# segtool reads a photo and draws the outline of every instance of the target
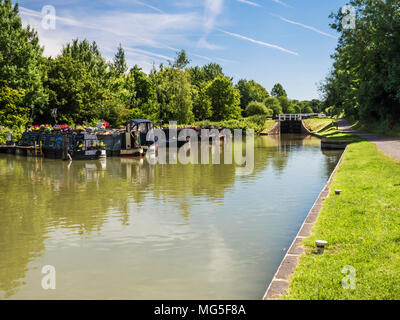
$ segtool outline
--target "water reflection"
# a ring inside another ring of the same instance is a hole
[[[2,208],[0,215],[0,297],[9,298],[161,298],[158,287],[163,284],[165,298],[259,298],[287,246],[338,160],[340,152],[321,152],[318,138],[301,136],[259,137],[255,142],[255,164],[253,173],[247,176],[236,176],[236,164],[228,165],[152,165],[142,159],[124,159],[116,158],[92,162],[64,162],[51,160],[0,155],[0,201]],[[64,283],[64,289],[46,293],[40,286],[40,265],[57,264],[58,283]],[[115,273],[125,275],[125,279],[115,279]],[[88,279],[97,279],[96,285]],[[252,273],[243,279],[250,269]]]

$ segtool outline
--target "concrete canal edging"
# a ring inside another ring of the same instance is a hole
[[[347,145],[344,151],[329,179],[322,190],[299,230],[290,247],[282,261],[278,269],[269,285],[265,294],[262,300],[279,300],[287,291],[290,284],[290,277],[294,272],[299,262],[300,257],[304,254],[305,248],[302,244],[302,240],[311,236],[313,226],[317,220],[323,204],[324,200],[330,196],[330,186],[338,169],[343,161],[347,149]]]

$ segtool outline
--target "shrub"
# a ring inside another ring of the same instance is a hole
[[[249,103],[245,110],[246,115],[248,116],[261,115],[268,116],[272,116],[272,111],[266,107],[263,103],[254,101]]]

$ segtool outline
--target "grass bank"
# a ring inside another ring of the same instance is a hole
[[[355,130],[366,131],[373,133],[386,135],[389,136],[400,138],[400,125],[394,126],[389,128],[388,124],[385,122],[378,122],[367,124],[356,121],[349,119],[350,123],[353,123],[353,127]]]
[[[338,130],[337,125],[337,121],[334,119],[324,118],[326,119],[307,119],[303,121],[306,127],[313,133],[323,136],[328,140],[334,140],[353,141],[355,142],[363,140],[360,137],[347,133]]]
[[[349,144],[343,161],[334,178],[330,197],[324,201],[323,208],[313,229],[312,236],[304,241],[306,252],[301,258],[298,266],[293,276],[288,293],[282,298],[287,299],[400,299],[400,165],[396,160],[380,152],[374,144],[364,141]],[[355,289],[344,289],[341,283],[345,276],[341,270],[346,266],[352,266],[355,270]],[[329,244],[323,255],[315,255],[314,242],[318,240],[327,240]],[[343,190],[342,195],[338,196],[333,195],[335,189]]]

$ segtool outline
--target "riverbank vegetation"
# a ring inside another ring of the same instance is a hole
[[[193,66],[184,49],[177,53],[175,60],[154,67],[150,72],[146,73],[137,65],[128,67],[124,50],[120,44],[113,60],[108,60],[103,57],[97,43],[77,39],[65,44],[57,57],[45,57],[36,32],[29,27],[23,28],[18,12],[18,4],[12,5],[11,0],[0,0],[0,29],[2,36],[0,40],[0,124],[7,130],[18,131],[30,124],[54,123],[56,119],[60,123],[72,125],[81,124],[93,125],[101,120],[109,122],[113,127],[119,127],[132,118],[148,118],[156,124],[176,121],[180,124],[188,124],[207,120],[231,127],[260,129],[260,123],[264,124],[267,118],[282,113],[320,112],[322,104],[319,100],[307,101],[290,100],[281,84],[275,85],[270,94],[263,86],[252,80],[240,79],[236,84],[230,76],[225,74],[221,66],[215,63],[211,63],[201,66]],[[57,118],[53,117],[51,112],[57,109]]]
[[[399,13],[400,5],[397,1],[354,0],[348,2],[354,9],[354,15],[346,11],[338,10],[337,14],[332,14],[333,21],[332,28],[341,33],[335,53],[331,56],[334,60],[333,68],[322,85],[326,110],[332,116],[342,115],[353,123],[358,122],[365,130],[400,136],[399,120],[400,116],[400,52],[397,47],[400,42],[400,17]],[[346,22],[354,20],[354,28],[346,26]]]
[[[328,140],[342,140],[355,142],[363,140],[359,137],[349,133],[343,132],[338,129],[338,124],[336,119],[330,119],[328,118],[320,119],[314,118],[316,119],[308,119],[302,120],[307,129],[311,132],[319,135],[324,137]]]
[[[303,241],[306,246],[306,252],[301,258],[298,266],[293,276],[288,294],[283,298],[288,299],[400,299],[400,275],[398,271],[400,267],[400,218],[398,214],[400,207],[400,166],[396,160],[380,152],[374,144],[364,141],[349,145],[343,161],[336,174],[332,185],[330,197],[325,200],[322,210],[316,223],[311,237]],[[355,271],[355,289],[345,289],[342,285],[342,279],[348,284],[349,267],[343,274],[342,269],[350,265]],[[323,255],[315,255],[315,240],[326,240],[329,244]],[[334,189],[343,190],[340,196],[334,196]]]

